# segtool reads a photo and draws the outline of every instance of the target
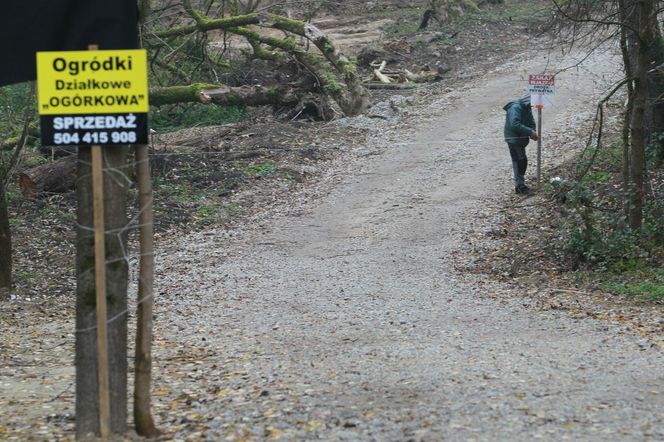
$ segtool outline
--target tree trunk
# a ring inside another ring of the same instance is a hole
[[[423,30],[427,28],[431,19],[433,18],[437,19],[436,11],[432,9],[427,9],[424,13],[421,20],[419,25],[418,30]]]
[[[341,92],[343,89],[338,90],[334,87],[327,87],[326,89],[341,108],[345,115],[354,116],[361,114],[369,107],[369,100],[367,90],[363,87],[361,79],[356,70],[356,66],[352,63],[333,45],[331,40],[325,34],[312,24],[309,23],[303,24],[301,31],[295,26],[292,32],[305,37],[311,41],[334,67],[346,86],[346,92]],[[281,25],[281,27],[275,25],[279,29],[290,30],[288,26]],[[302,22],[294,22],[298,26]],[[329,83],[330,79],[325,81]]]
[[[127,221],[126,210],[128,181],[125,175],[127,164],[127,147],[104,147],[104,180],[106,270],[107,280],[108,346],[111,400],[111,433],[124,433],[127,429],[127,292],[128,266],[125,254],[127,238],[126,231]],[[80,147],[77,193],[78,204],[77,257],[76,365],[76,410],[77,436],[99,435],[99,411],[97,361],[94,239],[91,176],[91,151],[89,147]]]
[[[73,189],[76,184],[76,180],[77,160],[76,156],[69,156],[54,162],[35,167],[27,170],[19,176],[19,185],[24,195],[34,198],[47,194],[56,193],[64,193]]]
[[[0,182],[0,301],[7,300],[12,286],[12,244],[8,209],[4,184]]]
[[[155,426],[151,412],[151,374],[152,360],[151,356],[153,323],[153,275],[154,269],[153,220],[152,202],[153,198],[147,145],[136,146],[136,168],[139,197],[140,253],[137,310],[137,330],[135,352],[134,418],[137,434],[146,437],[154,437],[160,433]]]
[[[654,38],[653,27],[657,25],[655,10],[655,0],[635,0],[635,14],[638,20],[638,38],[636,44],[636,53],[635,62],[633,67],[635,79],[634,98],[631,126],[631,150],[630,160],[631,182],[631,194],[629,216],[629,226],[634,230],[640,229],[642,224],[645,193],[645,183],[646,169],[645,150],[647,141],[646,130],[646,110],[650,93],[649,80],[649,47]]]
[[[630,192],[629,225],[634,230],[641,228],[645,191],[644,187],[645,177],[645,147],[646,143],[645,128],[645,114],[647,87],[643,87],[644,83],[647,84],[647,77],[639,76],[635,89],[634,106],[632,111],[631,130],[630,171]],[[637,72],[640,68],[637,65]]]
[[[634,82],[630,80],[627,83],[627,105],[624,116],[622,132],[623,153],[622,174],[623,208],[624,219],[627,220],[629,216],[630,192],[631,182],[630,159],[630,133],[634,94]],[[620,27],[620,43],[624,67],[625,77],[629,79],[633,78],[633,70],[631,62],[629,44],[629,36],[633,31],[626,26],[631,23],[628,19],[627,2],[632,0],[619,0],[618,3],[620,23],[626,24]]]
[[[659,67],[649,74],[650,97],[650,106],[652,126],[650,139],[655,149],[655,158],[657,167],[664,164],[664,65],[664,41],[658,25],[654,28],[655,34],[654,39],[654,43],[650,51],[650,57],[651,61],[650,66],[655,65]]]
[[[192,85],[182,86],[177,86],[155,89],[150,92],[150,104],[156,106],[187,102],[211,103],[223,106],[249,106],[272,105],[294,105],[298,103],[299,99],[292,90],[276,86],[272,87],[266,87],[258,85],[252,86],[231,87],[224,85],[212,85],[197,83]]]
[[[138,4],[139,14],[139,21],[142,26],[145,23],[151,12],[152,6],[152,1],[150,0],[139,0]]]
[[[620,0],[620,4],[625,16],[623,20],[629,28],[626,32],[626,44],[629,55],[629,62],[632,66],[636,66],[639,50],[643,44],[647,66],[647,76],[649,84],[649,95],[646,104],[644,117],[645,133],[645,143],[654,145],[656,162],[661,165],[664,160],[664,71],[660,69],[652,69],[664,64],[664,41],[657,22],[656,12],[657,0]],[[644,16],[640,16],[641,7],[652,12]],[[636,70],[631,72],[636,77]]]

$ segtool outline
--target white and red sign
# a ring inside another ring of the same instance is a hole
[[[528,91],[531,96],[531,104],[533,107],[541,109],[552,104],[549,98],[555,94],[555,75],[545,74],[530,74],[528,82]]]

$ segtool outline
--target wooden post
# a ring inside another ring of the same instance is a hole
[[[539,183],[541,175],[541,168],[542,146],[542,107],[538,105],[538,114],[537,129],[538,133],[537,150],[537,174],[536,178],[538,183]]]
[[[104,210],[103,175],[103,154],[101,145],[92,145],[91,149],[92,161],[92,179],[95,247],[95,280],[97,327],[98,376],[99,394],[99,421],[100,437],[105,438],[110,437],[110,400],[108,354],[107,321],[106,288],[106,274]],[[88,50],[98,50],[98,45],[89,45]]]
[[[97,328],[98,365],[100,435],[107,438],[110,434],[110,402],[107,339],[107,308],[106,304],[105,243],[104,210],[103,183],[103,157],[101,146],[94,144],[91,148],[92,158],[92,177],[93,199],[95,242],[95,277],[96,299]]]

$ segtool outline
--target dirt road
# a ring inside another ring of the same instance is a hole
[[[160,416],[181,438],[319,440],[664,440],[664,356],[610,322],[572,319],[562,312],[532,312],[513,302],[500,302],[486,296],[503,288],[474,277],[460,275],[452,268],[451,254],[460,249],[464,227],[476,207],[506,198],[512,191],[509,157],[501,138],[504,102],[523,93],[525,74],[550,63],[549,68],[569,66],[572,61],[548,61],[539,56],[514,60],[410,115],[418,123],[406,134],[376,119],[375,136],[363,156],[327,182],[336,184],[321,198],[241,233],[207,232],[161,244],[161,297],[158,317],[157,406]],[[594,56],[583,66],[559,74],[556,106],[545,112],[545,131],[561,131],[593,112],[594,101],[614,75],[617,62],[608,51]],[[545,154],[545,162],[556,161],[552,154]]]
[[[513,60],[424,106],[378,106],[402,117],[345,119],[334,124],[370,127],[370,143],[359,149],[347,149],[320,186],[290,196],[290,205],[283,216],[259,215],[245,228],[204,232],[159,240],[154,395],[157,421],[169,440],[357,440],[396,441],[419,440],[664,440],[664,356],[641,338],[608,321],[572,319],[561,311],[534,312],[500,294],[511,288],[456,271],[452,255],[464,254],[463,234],[479,206],[502,207],[513,191],[509,156],[502,140],[503,103],[523,93],[525,75],[548,65],[548,71],[573,64],[573,59],[547,61],[542,53]],[[73,438],[73,316],[63,313],[41,318],[28,311],[25,327],[13,327],[9,320],[2,336],[11,344],[30,336],[23,349],[8,349],[7,367],[0,375],[0,440],[60,440]],[[560,73],[554,108],[545,111],[545,136],[565,133],[593,115],[593,104],[620,65],[609,50],[593,55],[583,66]],[[543,158],[548,165],[559,160],[564,152],[548,148]]]

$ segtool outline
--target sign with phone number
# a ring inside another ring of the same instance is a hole
[[[38,102],[41,126],[42,145],[109,145],[148,144],[147,113],[148,109],[147,58],[145,50],[37,52],[38,90]]]
[[[131,113],[129,114],[85,115],[41,115],[41,136],[43,145],[57,146],[74,145],[111,145],[148,144],[148,130],[147,113],[141,113],[137,114]]]

